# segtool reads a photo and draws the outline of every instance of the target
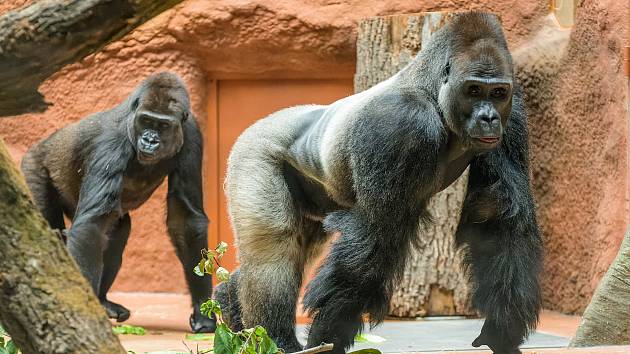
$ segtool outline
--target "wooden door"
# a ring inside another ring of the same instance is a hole
[[[208,102],[208,119],[206,129],[205,187],[206,195],[206,208],[210,219],[209,236],[210,247],[214,247],[219,241],[225,241],[231,246],[221,265],[232,271],[237,267],[236,254],[232,232],[227,213],[226,202],[222,187],[226,170],[226,162],[232,145],[241,132],[257,120],[283,108],[303,104],[327,104],[353,93],[353,84],[351,79],[325,80],[313,80],[278,79],[274,80],[231,80],[213,81],[210,86],[210,96]]]

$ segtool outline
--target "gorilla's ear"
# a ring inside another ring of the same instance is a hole
[[[188,119],[191,114],[191,112],[187,110],[183,113],[182,123],[186,121]]]
[[[137,109],[139,105],[139,97],[135,97],[132,102],[130,107],[131,111],[131,112],[135,112]]]
[[[443,82],[445,85],[448,81],[451,69],[451,65],[450,60],[449,60],[444,67],[442,74],[443,78]]]

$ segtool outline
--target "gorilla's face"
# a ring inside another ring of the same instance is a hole
[[[512,109],[512,92],[513,86],[512,73],[507,69],[508,65],[505,54],[501,53],[494,47],[485,43],[480,46],[474,46],[466,54],[453,58],[445,69],[445,78],[439,94],[440,106],[443,112],[448,127],[461,141],[464,146],[473,150],[480,151],[493,149],[500,144],[509,117]]]
[[[141,96],[138,102],[133,121],[133,128],[137,159],[142,164],[146,165],[156,163],[161,160],[170,158],[177,154],[181,148],[184,142],[182,124],[188,118],[189,112],[187,98],[180,88],[160,87],[150,87]]]

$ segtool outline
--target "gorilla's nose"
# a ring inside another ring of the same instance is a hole
[[[482,121],[487,123],[490,125],[491,125],[499,120],[499,119],[498,115],[492,114],[481,114],[478,118]]]
[[[143,135],[142,140],[145,145],[156,145],[160,142],[159,141],[156,137],[152,136],[147,137]]]
[[[140,141],[141,149],[145,152],[152,152],[156,150],[159,146],[160,142],[159,137],[157,134],[148,132],[142,135]]]

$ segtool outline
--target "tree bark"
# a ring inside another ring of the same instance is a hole
[[[625,236],[620,249],[615,259],[601,281],[590,303],[586,309],[571,346],[578,347],[601,345],[615,345],[630,344],[630,229]]]
[[[413,251],[404,273],[404,277],[395,292],[390,305],[390,316],[407,317],[444,315],[466,315],[475,313],[470,306],[468,282],[461,268],[461,258],[454,249],[454,237],[466,191],[467,171],[448,188],[431,199],[428,209],[433,217],[433,223],[420,226],[418,237],[422,240],[422,248]],[[357,46],[357,69],[355,77],[355,91],[360,92],[388,78],[396,73],[412,60],[421,48],[422,43],[448,20],[448,13],[428,13],[369,18],[359,23]]]
[[[108,43],[121,37],[154,16],[182,1],[183,0],[50,0],[35,2],[31,5],[0,15],[0,117],[33,112],[44,112],[48,105],[37,89],[42,82],[65,65],[76,61],[98,50]]]
[[[13,163],[4,143],[0,138],[0,321],[23,353],[125,353],[118,339],[112,332],[111,325],[102,307],[63,244],[32,203],[25,181]]]

